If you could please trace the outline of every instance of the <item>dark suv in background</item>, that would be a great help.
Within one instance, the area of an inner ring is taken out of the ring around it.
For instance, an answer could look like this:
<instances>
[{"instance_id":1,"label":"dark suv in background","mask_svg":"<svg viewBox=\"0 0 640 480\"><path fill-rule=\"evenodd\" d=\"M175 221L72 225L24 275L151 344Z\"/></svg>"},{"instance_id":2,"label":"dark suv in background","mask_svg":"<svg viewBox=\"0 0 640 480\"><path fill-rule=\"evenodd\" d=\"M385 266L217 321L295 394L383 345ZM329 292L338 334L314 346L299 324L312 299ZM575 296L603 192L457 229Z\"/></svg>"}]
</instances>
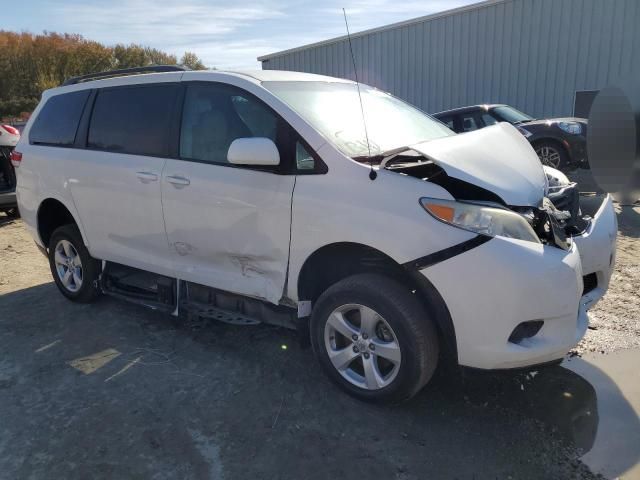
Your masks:
<instances>
[{"instance_id":1,"label":"dark suv in background","mask_svg":"<svg viewBox=\"0 0 640 480\"><path fill-rule=\"evenodd\" d=\"M588 168L586 145L587 120L580 118L558 118L537 120L508 105L500 104L478 105L459 108L434 114L434 116L458 133L472 131L501 122L507 122L513 124L529 141L538 155L542 163L551 167L562 170L570 170L578 167Z\"/></svg>"}]
</instances>

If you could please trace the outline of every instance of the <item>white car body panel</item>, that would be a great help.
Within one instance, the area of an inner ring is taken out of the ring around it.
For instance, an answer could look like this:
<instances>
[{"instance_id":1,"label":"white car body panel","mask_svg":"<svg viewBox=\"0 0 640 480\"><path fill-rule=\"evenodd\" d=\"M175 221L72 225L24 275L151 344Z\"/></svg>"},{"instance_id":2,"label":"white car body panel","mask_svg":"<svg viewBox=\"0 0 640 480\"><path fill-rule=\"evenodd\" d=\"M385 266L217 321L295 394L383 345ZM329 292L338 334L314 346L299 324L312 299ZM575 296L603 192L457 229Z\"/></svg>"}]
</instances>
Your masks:
<instances>
[{"instance_id":1,"label":"white car body panel","mask_svg":"<svg viewBox=\"0 0 640 480\"><path fill-rule=\"evenodd\" d=\"M287 268L291 214L291 201L295 180L294 176L195 162L169 159L166 164L162 184L162 202L172 262L178 278L254 297L263 298L277 305L282 298ZM171 176L186 178L191 184L184 186L170 184L166 178Z\"/></svg>"},{"instance_id":2,"label":"white car body panel","mask_svg":"<svg viewBox=\"0 0 640 480\"><path fill-rule=\"evenodd\" d=\"M165 230L161 200L160 181L165 159L156 157L95 151L90 154L80 149L68 149L64 162L68 173L67 180L79 215L83 220L84 229L89 241L88 248L92 256L165 275L173 275L172 263L168 257L167 237Z\"/></svg>"},{"instance_id":3,"label":"white car body panel","mask_svg":"<svg viewBox=\"0 0 640 480\"><path fill-rule=\"evenodd\" d=\"M496 194L510 206L538 206L542 200L545 184L545 174L539 159L531 146L515 127L507 123L499 123L492 126L455 136L442 138L412 146L412 149L428 157L445 170L449 176L477 185Z\"/></svg>"},{"instance_id":4,"label":"white car body panel","mask_svg":"<svg viewBox=\"0 0 640 480\"><path fill-rule=\"evenodd\" d=\"M585 295L582 301L586 308L591 308L598 302L607 291L615 263L617 232L617 220L612 198L609 194L596 213L586 232L579 236L572 237L577 246L580 256L584 275L595 273L597 278L597 287Z\"/></svg>"},{"instance_id":5,"label":"white car body panel","mask_svg":"<svg viewBox=\"0 0 640 480\"><path fill-rule=\"evenodd\" d=\"M377 179L372 182L369 177L369 167L346 158L330 144L326 144L318 153L328 165L329 171L327 175L300 175L297 180L293 202L290 265L287 297L298 301L298 277L304 263L313 253L326 246L338 243L354 243L372 247L384 253L401 264L476 237L473 233L450 227L434 219L421 207L418 201L421 197L452 199L451 195L440 186L384 170L379 171ZM388 191L393 191L394 195L384 195Z\"/></svg>"},{"instance_id":6,"label":"white car body panel","mask_svg":"<svg viewBox=\"0 0 640 480\"><path fill-rule=\"evenodd\" d=\"M586 327L583 314L580 310L580 298L582 291L582 272L577 248L567 251L539 244L503 238L494 238L479 247L421 271L433 284L442 296L450 311L454 324L458 349L458 360L461 365L485 369L518 367L555 360L562 357L584 334ZM544 320L545 324L538 335L519 345L508 342L509 335L521 321Z\"/></svg>"}]
</instances>

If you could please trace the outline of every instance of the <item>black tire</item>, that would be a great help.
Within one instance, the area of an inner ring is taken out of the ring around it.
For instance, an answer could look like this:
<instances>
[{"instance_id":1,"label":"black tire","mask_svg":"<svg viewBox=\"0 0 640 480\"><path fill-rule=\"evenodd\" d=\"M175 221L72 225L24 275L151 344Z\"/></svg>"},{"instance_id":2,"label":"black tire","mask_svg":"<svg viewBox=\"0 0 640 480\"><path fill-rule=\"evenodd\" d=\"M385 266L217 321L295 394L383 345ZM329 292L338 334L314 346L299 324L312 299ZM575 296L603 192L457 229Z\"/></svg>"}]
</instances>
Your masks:
<instances>
[{"instance_id":1,"label":"black tire","mask_svg":"<svg viewBox=\"0 0 640 480\"><path fill-rule=\"evenodd\" d=\"M421 303L411 291L400 283L386 276L379 274L357 274L344 279L333 285L322 294L314 306L311 319L310 330L311 343L315 354L326 373L337 385L348 393L362 400L377 403L398 403L410 398L423 388L433 375L437 365L439 354L439 345L437 331L433 321ZM394 379L387 385L380 388L371 390L354 385L340 374L330 360L325 341L325 327L331 314L338 308L348 304L359 304L372 309L389 324L400 348L401 361Z\"/></svg>"},{"instance_id":2,"label":"black tire","mask_svg":"<svg viewBox=\"0 0 640 480\"><path fill-rule=\"evenodd\" d=\"M559 170L563 170L566 169L569 163L569 157L565 148L560 144L554 141L548 140L543 140L535 143L534 149L540 160L543 164ZM546 149L557 154L559 159L557 165L553 165L552 162L544 160L544 149Z\"/></svg>"},{"instance_id":3,"label":"black tire","mask_svg":"<svg viewBox=\"0 0 640 480\"><path fill-rule=\"evenodd\" d=\"M50 267L52 275L56 284L63 295L74 302L85 303L90 303L96 300L100 292L97 286L97 282L100 271L100 262L92 257L90 255L82 239L82 237L76 225L72 224L68 224L57 228L51 236L49 243L48 254ZM56 268L55 255L56 248L61 240L65 240L71 244L77 253L80 259L82 267L82 280L79 290L72 291L64 285Z\"/></svg>"}]
</instances>

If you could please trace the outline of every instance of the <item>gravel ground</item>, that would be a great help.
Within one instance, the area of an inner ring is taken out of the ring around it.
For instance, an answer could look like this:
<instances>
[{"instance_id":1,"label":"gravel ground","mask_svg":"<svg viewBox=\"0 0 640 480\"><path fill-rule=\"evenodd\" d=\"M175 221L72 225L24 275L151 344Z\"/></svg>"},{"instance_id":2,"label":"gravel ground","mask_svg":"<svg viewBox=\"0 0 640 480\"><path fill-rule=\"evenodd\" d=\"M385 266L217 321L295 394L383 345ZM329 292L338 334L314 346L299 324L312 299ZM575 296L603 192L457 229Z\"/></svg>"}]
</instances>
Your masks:
<instances>
[{"instance_id":1,"label":"gravel ground","mask_svg":"<svg viewBox=\"0 0 640 480\"><path fill-rule=\"evenodd\" d=\"M615 270L607 294L590 312L590 326L588 332L573 352L580 354L587 352L609 353L623 349L640 346L640 207L623 207L617 206L619 229L617 241L617 246Z\"/></svg>"}]
</instances>

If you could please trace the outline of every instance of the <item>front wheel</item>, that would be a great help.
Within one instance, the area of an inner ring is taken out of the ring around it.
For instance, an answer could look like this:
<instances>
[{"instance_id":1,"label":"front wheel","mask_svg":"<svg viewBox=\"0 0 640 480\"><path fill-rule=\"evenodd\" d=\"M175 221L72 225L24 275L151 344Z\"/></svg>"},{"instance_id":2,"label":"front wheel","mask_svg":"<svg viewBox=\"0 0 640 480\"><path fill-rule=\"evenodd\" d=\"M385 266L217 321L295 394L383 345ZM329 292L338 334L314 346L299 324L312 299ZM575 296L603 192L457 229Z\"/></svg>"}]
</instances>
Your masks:
<instances>
[{"instance_id":1,"label":"front wheel","mask_svg":"<svg viewBox=\"0 0 640 480\"><path fill-rule=\"evenodd\" d=\"M428 382L436 369L439 350L437 332L428 313L412 292L400 283L388 277L378 274L358 274L342 280L332 286L320 296L314 307L311 320L311 339L314 352L328 375L335 383L350 394L363 400L382 403L396 403L412 397Z\"/></svg>"},{"instance_id":2,"label":"front wheel","mask_svg":"<svg viewBox=\"0 0 640 480\"><path fill-rule=\"evenodd\" d=\"M90 256L78 229L75 225L70 224L59 227L53 232L49 244L48 254L51 271L55 282L62 294L71 300L82 303L89 303L95 300L99 294L97 283L99 272L99 262Z\"/></svg>"}]
</instances>

